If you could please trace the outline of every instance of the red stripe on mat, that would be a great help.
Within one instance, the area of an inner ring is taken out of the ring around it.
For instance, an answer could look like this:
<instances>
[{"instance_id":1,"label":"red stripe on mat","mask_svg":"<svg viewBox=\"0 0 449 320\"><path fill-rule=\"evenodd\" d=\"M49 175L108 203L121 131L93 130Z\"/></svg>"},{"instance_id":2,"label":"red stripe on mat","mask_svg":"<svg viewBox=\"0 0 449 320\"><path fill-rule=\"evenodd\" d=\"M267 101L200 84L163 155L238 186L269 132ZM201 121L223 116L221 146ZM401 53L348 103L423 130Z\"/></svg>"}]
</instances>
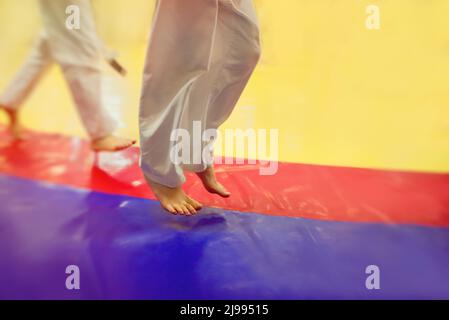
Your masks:
<instances>
[{"instance_id":1,"label":"red stripe on mat","mask_svg":"<svg viewBox=\"0 0 449 320\"><path fill-rule=\"evenodd\" d=\"M438 226L449 226L449 174L439 174L417 173L338 167L296 164L292 163L280 163L278 173L273 176L260 176L258 165L221 165L217 167L218 178L232 193L231 199L223 199L207 193L195 176L187 173L187 181L183 189L206 205L225 209L274 215L329 220L363 222L403 223ZM19 143L13 141L4 133L0 133L0 173L109 193L155 199L145 182L138 166L138 147L114 154L102 153L96 158L90 150L87 141L64 136L38 133L31 133L27 140Z\"/></svg>"}]
</instances>

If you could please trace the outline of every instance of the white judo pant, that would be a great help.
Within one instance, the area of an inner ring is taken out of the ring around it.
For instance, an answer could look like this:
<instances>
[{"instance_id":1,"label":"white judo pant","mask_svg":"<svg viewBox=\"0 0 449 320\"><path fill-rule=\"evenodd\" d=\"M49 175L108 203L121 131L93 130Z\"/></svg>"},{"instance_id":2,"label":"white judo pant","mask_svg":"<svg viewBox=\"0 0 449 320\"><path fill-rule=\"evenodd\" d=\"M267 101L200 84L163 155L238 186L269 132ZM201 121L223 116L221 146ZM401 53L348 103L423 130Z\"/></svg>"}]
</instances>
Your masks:
<instances>
[{"instance_id":1,"label":"white judo pant","mask_svg":"<svg viewBox=\"0 0 449 320\"><path fill-rule=\"evenodd\" d=\"M193 164L193 161L179 165L172 161L170 153L176 142L170 140L173 129L184 128L192 132L193 122L201 122L202 131L209 129L217 129L230 115L238 101L260 57L259 28L252 0L158 0L144 71L140 110L141 166L146 178L154 182L170 187L180 186L185 180L183 169L196 172L204 171L208 165L202 158L200 163Z\"/></svg>"},{"instance_id":2,"label":"white judo pant","mask_svg":"<svg viewBox=\"0 0 449 320\"><path fill-rule=\"evenodd\" d=\"M44 29L39 36L28 58L0 98L0 105L13 110L19 109L36 86L43 75L53 63L57 63L61 68L83 123L91 139L97 139L113 133L117 127L117 122L104 106L102 99L102 78L100 65L101 61L101 44L97 38L93 17L89 0L40 0L41 9L44 25ZM66 7L73 4L78 5L81 11L81 30L68 30L65 25L66 17Z\"/></svg>"}]
</instances>

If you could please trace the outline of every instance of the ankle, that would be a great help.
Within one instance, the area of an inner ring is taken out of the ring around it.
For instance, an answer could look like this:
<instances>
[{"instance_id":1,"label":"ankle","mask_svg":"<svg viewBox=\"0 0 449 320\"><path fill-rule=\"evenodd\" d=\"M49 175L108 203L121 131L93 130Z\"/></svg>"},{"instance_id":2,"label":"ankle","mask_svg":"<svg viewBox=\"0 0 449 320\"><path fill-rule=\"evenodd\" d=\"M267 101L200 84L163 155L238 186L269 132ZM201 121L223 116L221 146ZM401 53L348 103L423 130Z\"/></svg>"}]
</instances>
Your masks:
<instances>
[{"instance_id":1,"label":"ankle","mask_svg":"<svg viewBox=\"0 0 449 320\"><path fill-rule=\"evenodd\" d=\"M11 124L18 124L20 122L19 119L19 115L17 111L12 109L4 108L4 109L8 116L9 120Z\"/></svg>"}]
</instances>

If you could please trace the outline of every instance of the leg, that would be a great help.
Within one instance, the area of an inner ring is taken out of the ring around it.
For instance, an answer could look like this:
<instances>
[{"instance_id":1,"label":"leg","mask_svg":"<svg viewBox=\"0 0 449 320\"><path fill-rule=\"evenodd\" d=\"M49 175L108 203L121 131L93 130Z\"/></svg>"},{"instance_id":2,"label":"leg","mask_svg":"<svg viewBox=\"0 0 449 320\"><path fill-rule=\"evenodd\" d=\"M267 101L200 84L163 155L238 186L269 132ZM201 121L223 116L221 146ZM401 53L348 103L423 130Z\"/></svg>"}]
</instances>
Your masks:
<instances>
[{"instance_id":1,"label":"leg","mask_svg":"<svg viewBox=\"0 0 449 320\"><path fill-rule=\"evenodd\" d=\"M136 141L128 139L117 137L113 134L117 126L117 122L103 105L101 85L101 74L99 69L68 65L63 65L62 68L64 75L68 84L82 121L92 141L92 148L96 151L118 151L132 146Z\"/></svg>"},{"instance_id":2,"label":"leg","mask_svg":"<svg viewBox=\"0 0 449 320\"><path fill-rule=\"evenodd\" d=\"M144 72L140 111L140 130L142 154L141 159L141 166L147 180L164 208L173 213L184 214L189 208L188 204L196 209L200 209L200 204L186 196L180 186L185 180L181 166L174 164L170 157L170 152L174 144L170 139L173 130L179 128L181 120L188 107L193 84L208 70L210 62L210 55L218 10L217 1L209 0L160 0L157 7Z\"/></svg>"},{"instance_id":3,"label":"leg","mask_svg":"<svg viewBox=\"0 0 449 320\"><path fill-rule=\"evenodd\" d=\"M210 71L197 84L194 96L207 96L206 107L207 111L195 109L193 113L194 120L201 120L204 126L202 130L211 129L216 130L231 114L247 83L259 59L260 55L259 30L255 13L251 0L220 0L216 34L212 54L212 61ZM224 197L229 197L230 193L216 180L213 164L202 164L187 168L197 173L208 191ZM202 150L207 146L203 143ZM193 104L198 105L198 101Z\"/></svg>"},{"instance_id":4,"label":"leg","mask_svg":"<svg viewBox=\"0 0 449 320\"><path fill-rule=\"evenodd\" d=\"M214 63L213 67L215 75L214 88L211 94L211 98L207 113L206 127L216 129L227 120L235 107L251 76L260 58L260 51L259 29L255 15L252 0L222 0L220 8L220 13L217 26L217 37L213 57Z\"/></svg>"},{"instance_id":5,"label":"leg","mask_svg":"<svg viewBox=\"0 0 449 320\"><path fill-rule=\"evenodd\" d=\"M24 130L19 117L19 110L23 103L29 96L45 72L51 64L52 60L49 52L46 38L42 34L37 40L28 58L5 91L0 99L0 109L4 109L7 113L10 121L10 128L11 132L15 138L19 139L23 138L23 132Z\"/></svg>"},{"instance_id":6,"label":"leg","mask_svg":"<svg viewBox=\"0 0 449 320\"><path fill-rule=\"evenodd\" d=\"M193 85L201 75L208 71L210 55L218 7L215 0L159 0L156 10L153 27L144 70L142 91L140 107L140 129L142 153L142 168L146 176L151 180L169 187L179 187L185 180L181 167L173 164L170 158L170 151L175 143L169 140L173 130L180 127L181 120L188 108Z\"/></svg>"}]
</instances>

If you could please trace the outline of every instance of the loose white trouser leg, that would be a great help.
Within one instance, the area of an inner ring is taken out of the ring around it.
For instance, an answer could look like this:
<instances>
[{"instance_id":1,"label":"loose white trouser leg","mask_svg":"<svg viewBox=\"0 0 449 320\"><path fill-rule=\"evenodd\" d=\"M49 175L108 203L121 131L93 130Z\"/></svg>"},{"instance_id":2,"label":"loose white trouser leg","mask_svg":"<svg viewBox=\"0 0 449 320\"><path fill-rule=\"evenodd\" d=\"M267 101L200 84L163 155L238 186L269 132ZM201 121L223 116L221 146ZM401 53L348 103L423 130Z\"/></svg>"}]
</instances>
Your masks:
<instances>
[{"instance_id":1,"label":"loose white trouser leg","mask_svg":"<svg viewBox=\"0 0 449 320\"><path fill-rule=\"evenodd\" d=\"M91 68L69 65L61 65L61 67L81 119L91 139L93 140L107 136L113 133L117 128L117 122L110 112L105 106L103 102L102 87L102 75L99 68Z\"/></svg>"},{"instance_id":2,"label":"loose white trouser leg","mask_svg":"<svg viewBox=\"0 0 449 320\"><path fill-rule=\"evenodd\" d=\"M15 76L1 96L0 101L0 105L12 110L16 110L19 109L32 92L45 72L53 62L49 50L47 40L43 34L41 34L35 43L26 61Z\"/></svg>"},{"instance_id":3,"label":"loose white trouser leg","mask_svg":"<svg viewBox=\"0 0 449 320\"><path fill-rule=\"evenodd\" d=\"M211 64L208 72L201 77L195 84L191 94L190 109L187 116L182 118L182 127L186 127L191 133L193 129L193 121L201 121L202 131L218 129L229 117L234 109L256 66L260 56L259 28L254 8L251 0L220 0L219 5L215 37L211 55ZM203 150L207 147L208 141L203 141L199 150L191 150L191 162L182 166L187 170L195 172L203 172L210 163L204 163ZM199 109L198 106L206 106Z\"/></svg>"},{"instance_id":4,"label":"loose white trouser leg","mask_svg":"<svg viewBox=\"0 0 449 320\"><path fill-rule=\"evenodd\" d=\"M248 80L259 58L259 33L251 0L184 0L159 0L144 72L140 111L140 126L142 154L140 163L147 179L171 187L177 187L185 181L182 167L173 163L170 158L170 152L175 143L169 139L174 129L185 128L191 132L194 121L201 121L202 128L217 128L230 115ZM200 171L205 169L205 163L183 165L191 170Z\"/></svg>"}]
</instances>

